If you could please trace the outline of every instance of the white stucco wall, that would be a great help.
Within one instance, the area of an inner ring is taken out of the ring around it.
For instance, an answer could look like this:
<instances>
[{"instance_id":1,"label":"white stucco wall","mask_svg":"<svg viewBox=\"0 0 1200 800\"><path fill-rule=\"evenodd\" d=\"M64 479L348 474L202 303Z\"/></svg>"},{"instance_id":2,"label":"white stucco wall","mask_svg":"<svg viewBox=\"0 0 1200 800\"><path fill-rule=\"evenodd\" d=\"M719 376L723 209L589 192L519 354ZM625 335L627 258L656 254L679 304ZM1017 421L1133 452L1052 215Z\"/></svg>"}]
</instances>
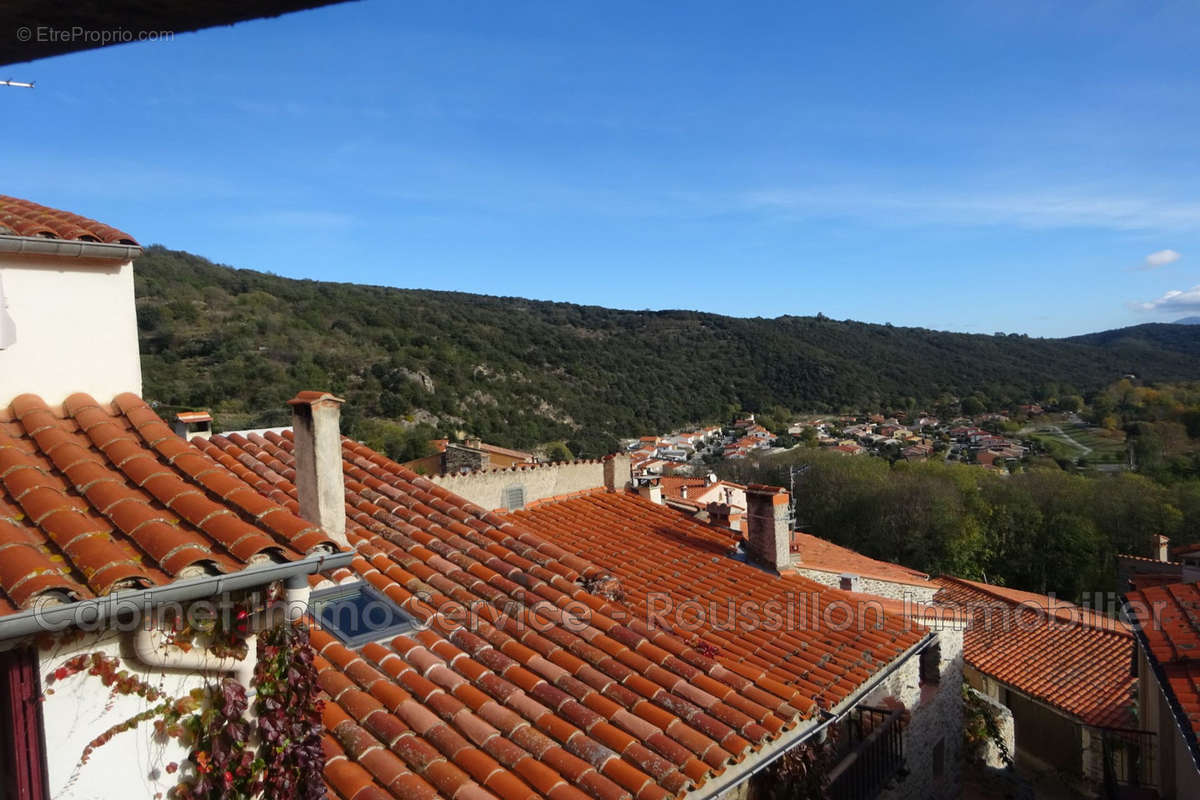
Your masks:
<instances>
[{"instance_id":1,"label":"white stucco wall","mask_svg":"<svg viewBox=\"0 0 1200 800\"><path fill-rule=\"evenodd\" d=\"M604 487L604 462L600 460L581 460L566 463L521 466L448 475L428 476L431 481L486 509L502 508L504 492L509 487L524 486L526 505L538 500Z\"/></svg>"},{"instance_id":2,"label":"white stucco wall","mask_svg":"<svg viewBox=\"0 0 1200 800\"><path fill-rule=\"evenodd\" d=\"M144 722L132 730L120 733L94 751L86 764L80 765L80 757L90 741L112 727L154 706L140 697L115 694L103 686L99 677L81 673L47 685L46 676L75 655L99 652L122 659L122 667L174 699L206 684L205 678L197 673L149 671L132 660L130 647L120 634L104 632L39 650L39 670L44 690L52 690L43 705L50 796L55 800L110 800L114 798L150 800L161 792L164 798L181 776L165 773L168 762L182 763L189 752L175 740L158 741L151 721Z\"/></svg>"},{"instance_id":3,"label":"white stucco wall","mask_svg":"<svg viewBox=\"0 0 1200 800\"><path fill-rule=\"evenodd\" d=\"M141 393L141 376L138 346L132 263L85 259L0 255L0 279L15 332L15 342L0 350L0 408L8 405L14 397L24 393L39 394L48 404L57 405L73 392L85 392L106 403L121 392Z\"/></svg>"}]
</instances>

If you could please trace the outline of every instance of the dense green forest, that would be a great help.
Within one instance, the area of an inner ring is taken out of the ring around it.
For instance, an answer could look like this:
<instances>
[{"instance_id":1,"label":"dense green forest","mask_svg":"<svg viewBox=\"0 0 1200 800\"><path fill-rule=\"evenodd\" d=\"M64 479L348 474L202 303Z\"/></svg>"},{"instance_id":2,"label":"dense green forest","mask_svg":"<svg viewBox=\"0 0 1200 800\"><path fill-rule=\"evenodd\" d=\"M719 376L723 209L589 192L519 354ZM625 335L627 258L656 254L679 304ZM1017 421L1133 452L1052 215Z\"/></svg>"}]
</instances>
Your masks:
<instances>
[{"instance_id":1,"label":"dense green forest","mask_svg":"<svg viewBox=\"0 0 1200 800\"><path fill-rule=\"evenodd\" d=\"M1051 382L1065 394L1094 392L1129 371L1149 380L1180 380L1200 377L1200 327L1150 325L1065 341L1013 335L971 335L810 317L738 318L687 311L628 311L523 299L298 280L217 265L197 256L152 245L135 264L145 395L166 413L179 408L212 408L219 428L280 424L287 420L285 401L299 388L326 388L346 396L346 430L399 456L415 452L433 432L469 431L497 444L520 447L561 440L577 455L595 455L615 449L615 437L662 431L688 423L724 419L736 409L840 410L933 407L971 394L998 408L1029 399Z\"/></svg>"},{"instance_id":2,"label":"dense green forest","mask_svg":"<svg viewBox=\"0 0 1200 800\"><path fill-rule=\"evenodd\" d=\"M1036 468L1010 475L957 463L888 461L869 457L847 457L821 450L801 449L756 462L726 462L717 469L727 477L787 486L790 465L809 465L796 480L797 521L799 528L876 558L896 562L934 574L950 574L1076 600L1095 591L1116 591L1114 553L1151 555L1154 533L1170 535L1173 545L1200 541L1200 480L1160 481L1138 474L1087 477L1054 468Z\"/></svg>"}]
</instances>

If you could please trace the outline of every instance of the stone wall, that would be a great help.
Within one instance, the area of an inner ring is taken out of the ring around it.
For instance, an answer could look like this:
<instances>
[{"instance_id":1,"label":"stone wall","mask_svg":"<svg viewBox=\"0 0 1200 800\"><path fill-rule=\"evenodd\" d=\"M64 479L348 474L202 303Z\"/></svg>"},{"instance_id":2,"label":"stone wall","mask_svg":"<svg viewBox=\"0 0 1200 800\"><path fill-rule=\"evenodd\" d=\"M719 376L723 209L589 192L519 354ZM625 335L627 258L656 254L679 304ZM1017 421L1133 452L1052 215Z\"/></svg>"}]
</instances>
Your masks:
<instances>
[{"instance_id":1,"label":"stone wall","mask_svg":"<svg viewBox=\"0 0 1200 800\"><path fill-rule=\"evenodd\" d=\"M905 754L909 775L879 795L884 800L951 800L960 796L960 773L963 737L962 676L962 631L950 623L937 629L939 647L938 682L923 684L920 679L920 657L913 656L867 699L869 705L882 705L884 698L891 697L903 703L911 715L905 734Z\"/></svg>"},{"instance_id":2,"label":"stone wall","mask_svg":"<svg viewBox=\"0 0 1200 800\"><path fill-rule=\"evenodd\" d=\"M940 587L936 585L922 586L859 576L859 587L856 592L902 601L907 600L915 604L930 605ZM797 574L827 586L840 589L841 573L815 569L806 566L793 556L792 568Z\"/></svg>"},{"instance_id":3,"label":"stone wall","mask_svg":"<svg viewBox=\"0 0 1200 800\"><path fill-rule=\"evenodd\" d=\"M505 491L517 487L523 488L525 505L549 498L605 487L605 460L578 460L564 463L517 465L508 468L485 470L467 473L428 476L433 482L486 509L503 508Z\"/></svg>"}]
</instances>

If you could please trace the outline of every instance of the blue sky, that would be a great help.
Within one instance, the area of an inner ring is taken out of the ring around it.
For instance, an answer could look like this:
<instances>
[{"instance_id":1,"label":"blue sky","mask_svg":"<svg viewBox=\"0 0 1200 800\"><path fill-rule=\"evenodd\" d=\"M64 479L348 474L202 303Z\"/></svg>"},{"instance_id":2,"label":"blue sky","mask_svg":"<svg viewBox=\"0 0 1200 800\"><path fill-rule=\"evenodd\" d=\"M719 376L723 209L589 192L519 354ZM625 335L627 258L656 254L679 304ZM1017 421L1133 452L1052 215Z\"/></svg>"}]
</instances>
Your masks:
<instances>
[{"instance_id":1,"label":"blue sky","mask_svg":"<svg viewBox=\"0 0 1200 800\"><path fill-rule=\"evenodd\" d=\"M1200 72L1194 67L1200 5L1150 2L742 3L397 3L369 0L272 19L13 66L4 77L38 82L36 90L0 89L8 145L0 191L85 214L125 229L144 242L185 249L220 262L293 276L552 299L627 308L691 308L745 316L813 314L952 330L1063 335L1200 313Z\"/></svg>"}]
</instances>

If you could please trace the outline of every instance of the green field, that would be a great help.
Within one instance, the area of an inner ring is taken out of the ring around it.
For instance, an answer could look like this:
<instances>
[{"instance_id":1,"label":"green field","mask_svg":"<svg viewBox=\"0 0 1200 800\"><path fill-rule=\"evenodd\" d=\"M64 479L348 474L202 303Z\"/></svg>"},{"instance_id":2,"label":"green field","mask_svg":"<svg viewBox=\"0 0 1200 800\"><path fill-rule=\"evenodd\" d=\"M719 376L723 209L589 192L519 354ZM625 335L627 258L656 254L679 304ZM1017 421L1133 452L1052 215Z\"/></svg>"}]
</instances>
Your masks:
<instances>
[{"instance_id":1,"label":"green field","mask_svg":"<svg viewBox=\"0 0 1200 800\"><path fill-rule=\"evenodd\" d=\"M1042 443L1051 455L1057 458L1068 458L1077 462L1082 459L1090 466L1124 466L1127 462L1125 433L1081 424L1064 424L1060 426L1062 433L1047 427L1040 428L1033 437Z\"/></svg>"}]
</instances>

